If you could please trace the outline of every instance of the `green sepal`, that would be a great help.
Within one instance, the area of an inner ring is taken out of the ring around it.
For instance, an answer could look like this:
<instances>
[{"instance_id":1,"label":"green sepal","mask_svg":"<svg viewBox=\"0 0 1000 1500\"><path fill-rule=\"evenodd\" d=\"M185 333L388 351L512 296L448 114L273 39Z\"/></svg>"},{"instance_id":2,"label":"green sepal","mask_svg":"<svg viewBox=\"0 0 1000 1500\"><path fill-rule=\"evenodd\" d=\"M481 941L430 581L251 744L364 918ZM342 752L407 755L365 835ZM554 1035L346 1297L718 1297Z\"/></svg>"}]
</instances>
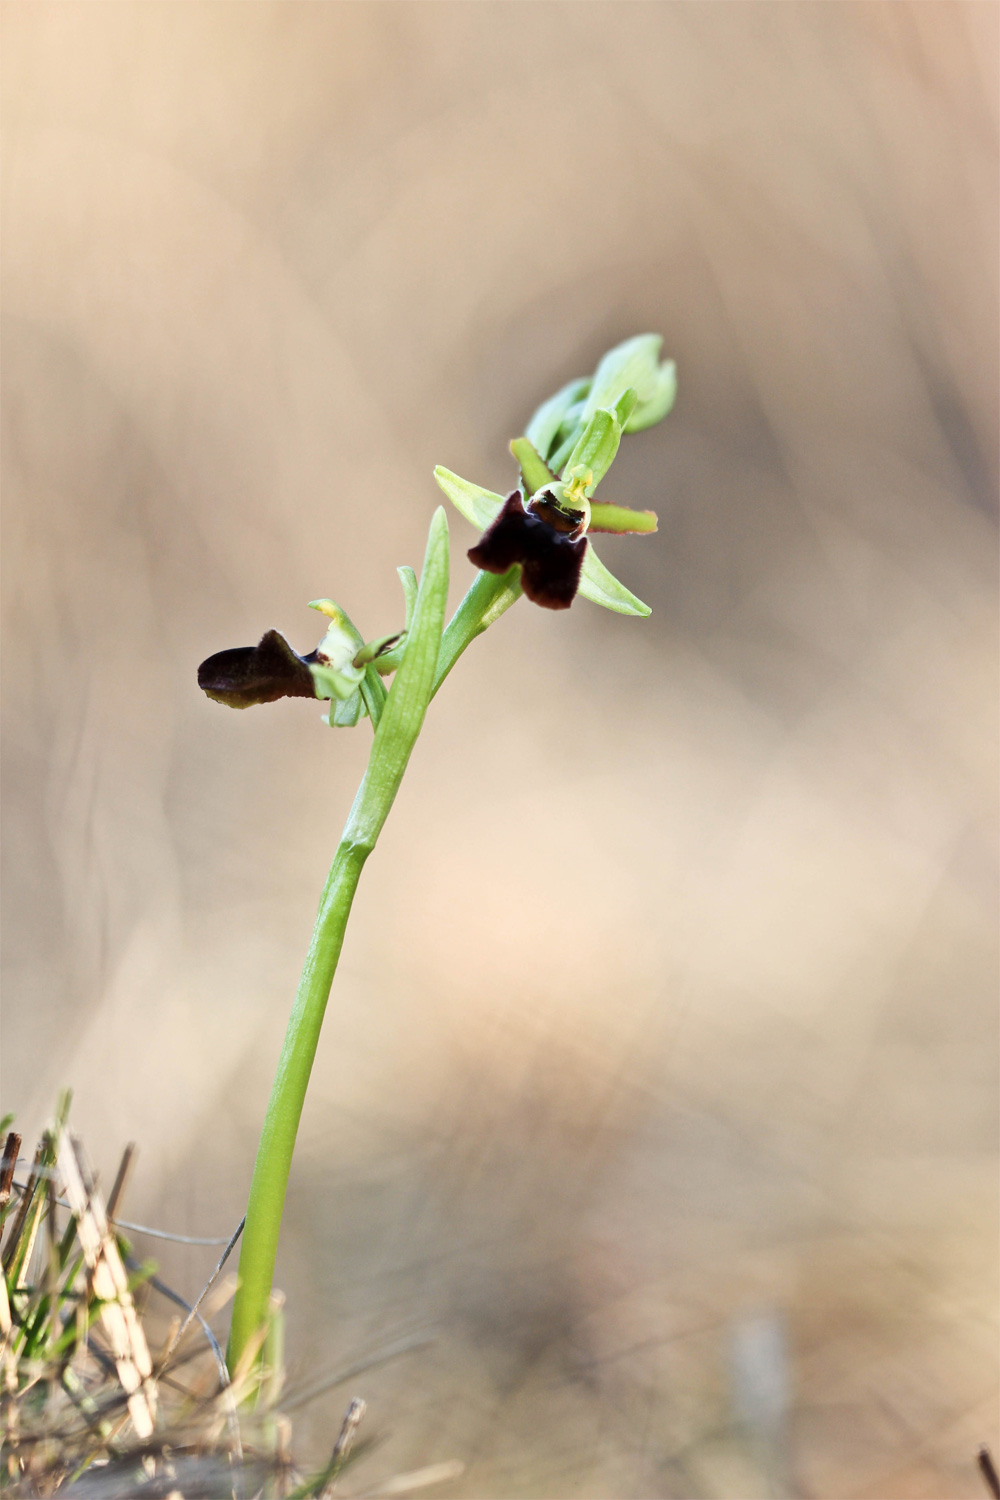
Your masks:
<instances>
[{"instance_id":1,"label":"green sepal","mask_svg":"<svg viewBox=\"0 0 1000 1500\"><path fill-rule=\"evenodd\" d=\"M442 466L436 466L434 476L440 488L464 518L480 531L485 531L493 523L504 503L503 497L462 478Z\"/></svg>"},{"instance_id":2,"label":"green sepal","mask_svg":"<svg viewBox=\"0 0 1000 1500\"><path fill-rule=\"evenodd\" d=\"M363 666L354 665L354 657L364 646L364 640L346 613L331 599L310 601L309 607L317 610L330 620L326 634L317 647L317 654L322 660L309 664L317 698L346 701L355 693L364 674Z\"/></svg>"},{"instance_id":3,"label":"green sepal","mask_svg":"<svg viewBox=\"0 0 1000 1500\"><path fill-rule=\"evenodd\" d=\"M548 457L560 434L560 430L572 408L581 406L587 395L591 384L590 377L572 381L539 407L526 427L525 436L543 460ZM577 416L573 415L571 428L576 426Z\"/></svg>"},{"instance_id":4,"label":"green sepal","mask_svg":"<svg viewBox=\"0 0 1000 1500\"><path fill-rule=\"evenodd\" d=\"M309 669L313 679L315 695L320 700L328 699L346 701L356 692L364 673L363 668L356 668L349 664L345 669L339 670L326 663L309 663Z\"/></svg>"},{"instance_id":5,"label":"green sepal","mask_svg":"<svg viewBox=\"0 0 1000 1500\"><path fill-rule=\"evenodd\" d=\"M363 642L363 638L344 610L332 600L324 598L310 601L308 607L322 613L330 622L324 644L327 646L327 654L333 659L336 655L346 653L350 648L350 656Z\"/></svg>"},{"instance_id":6,"label":"green sepal","mask_svg":"<svg viewBox=\"0 0 1000 1500\"><path fill-rule=\"evenodd\" d=\"M592 415L566 461L564 468L565 473L580 469L589 470L593 476L587 488L592 491L608 471L617 453L622 434L622 428L613 412L602 408Z\"/></svg>"},{"instance_id":7,"label":"green sepal","mask_svg":"<svg viewBox=\"0 0 1000 1500\"><path fill-rule=\"evenodd\" d=\"M651 614L651 608L629 591L607 568L599 559L591 541L584 559L579 588L580 595L599 605L617 613L631 616L646 617Z\"/></svg>"},{"instance_id":8,"label":"green sepal","mask_svg":"<svg viewBox=\"0 0 1000 1500\"><path fill-rule=\"evenodd\" d=\"M325 720L331 728L341 727L354 728L366 712L361 691L358 687L347 699L331 698L329 713Z\"/></svg>"},{"instance_id":9,"label":"green sepal","mask_svg":"<svg viewBox=\"0 0 1000 1500\"><path fill-rule=\"evenodd\" d=\"M566 387L536 412L526 433L550 468L561 474L570 459L590 420L599 409L612 410L624 432L638 432L662 419L673 407L677 389L676 368L673 361L658 362L662 339L660 335L644 334L625 341L604 355L591 380L579 380ZM622 410L622 398L631 387L636 398L631 410ZM561 418L553 429L553 424L561 412Z\"/></svg>"},{"instance_id":10,"label":"green sepal","mask_svg":"<svg viewBox=\"0 0 1000 1500\"><path fill-rule=\"evenodd\" d=\"M373 728L377 729L387 697L387 691L378 672L377 663L372 662L366 667L365 674L359 689L364 705L372 721Z\"/></svg>"},{"instance_id":11,"label":"green sepal","mask_svg":"<svg viewBox=\"0 0 1000 1500\"><path fill-rule=\"evenodd\" d=\"M561 430L559 444L549 456L548 461L549 467L558 474L564 471L568 459L576 444L583 429L582 424L576 419L568 433L564 435ZM582 410L582 406L574 409L578 414Z\"/></svg>"},{"instance_id":12,"label":"green sepal","mask_svg":"<svg viewBox=\"0 0 1000 1500\"><path fill-rule=\"evenodd\" d=\"M605 475L614 460L624 431L638 404L638 396L634 387L628 386L618 397L613 405L595 411L589 418L569 453L563 456L559 466L564 478L575 471L589 469L593 476L587 487L590 494Z\"/></svg>"},{"instance_id":13,"label":"green sepal","mask_svg":"<svg viewBox=\"0 0 1000 1500\"><path fill-rule=\"evenodd\" d=\"M591 544L588 548L583 562L579 592L584 597L601 606L622 614L644 617L651 613L651 609L620 583L600 561ZM435 478L443 492L465 518L481 531L485 531L497 517L504 503L503 497L471 483L439 465L434 471Z\"/></svg>"}]
</instances>

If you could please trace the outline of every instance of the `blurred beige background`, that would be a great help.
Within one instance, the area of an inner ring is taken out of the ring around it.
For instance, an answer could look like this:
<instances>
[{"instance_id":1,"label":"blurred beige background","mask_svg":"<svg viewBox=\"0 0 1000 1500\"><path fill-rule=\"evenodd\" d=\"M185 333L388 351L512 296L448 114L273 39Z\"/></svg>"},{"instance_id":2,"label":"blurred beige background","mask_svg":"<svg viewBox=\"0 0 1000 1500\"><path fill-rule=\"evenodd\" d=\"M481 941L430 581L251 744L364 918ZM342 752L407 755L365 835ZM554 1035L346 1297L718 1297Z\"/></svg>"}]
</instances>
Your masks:
<instances>
[{"instance_id":1,"label":"blurred beige background","mask_svg":"<svg viewBox=\"0 0 1000 1500\"><path fill-rule=\"evenodd\" d=\"M332 736L302 701L232 714L197 693L197 661L276 625L304 650L318 637L306 600L333 594L371 636L400 622L395 565L421 559L437 461L500 490L512 479L506 444L540 400L631 332L661 330L682 382L675 414L625 446L606 496L660 511L657 538L604 542L603 556L655 609L648 623L616 618L581 601L564 617L519 604L465 659L434 706L388 828L364 875L304 1118L278 1274L288 1297L290 1385L377 1360L296 1413L297 1451L322 1459L350 1395L368 1399L371 1448L340 1488L359 1495L401 1471L456 1460L465 1472L430 1492L444 1496L979 1496L975 1445L997 1442L996 584L997 384L997 7L987 4L48 4L3 10L6 958L2 1094L30 1135L70 1083L76 1123L107 1173L128 1138L141 1145L131 1216L187 1234L226 1234L241 1214L259 1121L321 883L366 754L366 726ZM143 1243L182 1291L200 1288L216 1252ZM466 587L471 530L454 517L453 598Z\"/></svg>"}]
</instances>

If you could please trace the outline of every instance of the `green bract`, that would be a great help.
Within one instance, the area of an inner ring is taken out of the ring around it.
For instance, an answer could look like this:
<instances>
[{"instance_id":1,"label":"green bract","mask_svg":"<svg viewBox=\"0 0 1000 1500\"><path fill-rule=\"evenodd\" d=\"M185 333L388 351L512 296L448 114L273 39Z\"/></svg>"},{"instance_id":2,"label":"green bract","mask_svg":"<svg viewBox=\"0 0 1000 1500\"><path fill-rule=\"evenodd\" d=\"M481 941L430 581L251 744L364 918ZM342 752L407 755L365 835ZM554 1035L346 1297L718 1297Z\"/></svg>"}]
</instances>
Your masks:
<instances>
[{"instance_id":1,"label":"green bract","mask_svg":"<svg viewBox=\"0 0 1000 1500\"><path fill-rule=\"evenodd\" d=\"M635 432L659 420L669 412L676 390L676 373L672 360L660 365L658 355L663 342L660 335L646 334L629 339L608 352L599 363L581 414L581 421L585 423L598 408L614 406L624 391L630 387L636 391L637 403L626 425L626 430ZM659 407L658 415L651 415ZM670 399L664 404L668 392Z\"/></svg>"},{"instance_id":2,"label":"green bract","mask_svg":"<svg viewBox=\"0 0 1000 1500\"><path fill-rule=\"evenodd\" d=\"M575 428L591 385L590 378L571 382L537 410L526 429L526 436L540 455L547 457L552 451L557 439L564 440Z\"/></svg>"},{"instance_id":3,"label":"green bract","mask_svg":"<svg viewBox=\"0 0 1000 1500\"><path fill-rule=\"evenodd\" d=\"M640 398L634 411L626 422L624 430L631 435L654 425L668 415L674 404L677 393L677 380L676 367L674 361L665 361L658 369L651 389L645 398Z\"/></svg>"},{"instance_id":4,"label":"green bract","mask_svg":"<svg viewBox=\"0 0 1000 1500\"><path fill-rule=\"evenodd\" d=\"M526 434L542 458L558 473L566 466L589 421L599 409L614 411L625 433L635 433L655 424L668 414L674 403L677 389L676 368L673 361L658 361L662 340L660 335L646 334L629 339L608 352L601 360L593 377L571 382L537 410L527 427ZM635 393L634 407L627 413L616 409L622 396L630 387Z\"/></svg>"}]
</instances>

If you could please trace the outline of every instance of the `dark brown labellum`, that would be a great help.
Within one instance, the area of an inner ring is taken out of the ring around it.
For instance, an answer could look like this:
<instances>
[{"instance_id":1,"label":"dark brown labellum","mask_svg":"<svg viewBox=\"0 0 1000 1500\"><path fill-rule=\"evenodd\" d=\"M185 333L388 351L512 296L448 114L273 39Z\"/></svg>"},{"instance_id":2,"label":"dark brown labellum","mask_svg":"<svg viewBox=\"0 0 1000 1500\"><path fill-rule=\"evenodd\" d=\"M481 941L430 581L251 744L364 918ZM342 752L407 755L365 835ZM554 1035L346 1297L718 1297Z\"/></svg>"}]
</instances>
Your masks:
<instances>
[{"instance_id":1,"label":"dark brown labellum","mask_svg":"<svg viewBox=\"0 0 1000 1500\"><path fill-rule=\"evenodd\" d=\"M218 652L202 662L198 669L198 685L210 698L234 708L242 708L287 697L315 697L314 686L308 662L316 658L315 651L307 657L300 657L278 631L269 629L256 647L234 648Z\"/></svg>"},{"instance_id":2,"label":"dark brown labellum","mask_svg":"<svg viewBox=\"0 0 1000 1500\"><path fill-rule=\"evenodd\" d=\"M546 513L557 508L544 506L544 514L525 508L520 492L516 490L508 496L498 517L468 554L470 561L482 570L497 574L506 573L515 563L522 566L522 588L529 599L545 608L564 609L570 606L577 592L587 540L574 525L572 532L563 529L566 514L558 511L559 529L546 518Z\"/></svg>"}]
</instances>

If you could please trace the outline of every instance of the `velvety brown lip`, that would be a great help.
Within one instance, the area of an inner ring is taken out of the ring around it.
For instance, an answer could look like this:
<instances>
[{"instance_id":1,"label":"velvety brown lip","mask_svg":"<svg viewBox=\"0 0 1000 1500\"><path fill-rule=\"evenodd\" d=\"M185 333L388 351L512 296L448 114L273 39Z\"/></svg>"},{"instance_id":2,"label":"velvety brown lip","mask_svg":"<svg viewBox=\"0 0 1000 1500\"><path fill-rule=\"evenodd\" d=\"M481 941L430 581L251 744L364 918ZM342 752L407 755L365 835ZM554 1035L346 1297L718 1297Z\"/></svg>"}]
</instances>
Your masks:
<instances>
[{"instance_id":1,"label":"velvety brown lip","mask_svg":"<svg viewBox=\"0 0 1000 1500\"><path fill-rule=\"evenodd\" d=\"M504 574L516 563L522 567L522 585L525 595L535 603L550 609L564 609L570 606L577 592L587 544L587 537L556 529L543 515L524 507L520 491L515 490L507 497L497 518L474 547L468 553L469 560L481 570L496 574Z\"/></svg>"},{"instance_id":2,"label":"velvety brown lip","mask_svg":"<svg viewBox=\"0 0 1000 1500\"><path fill-rule=\"evenodd\" d=\"M214 654L202 662L198 669L198 685L211 698L232 708L241 708L274 701L283 697L315 697L314 686L308 662L316 659L315 651L305 657L299 656L279 632L272 629L264 634L257 646L227 649Z\"/></svg>"}]
</instances>

